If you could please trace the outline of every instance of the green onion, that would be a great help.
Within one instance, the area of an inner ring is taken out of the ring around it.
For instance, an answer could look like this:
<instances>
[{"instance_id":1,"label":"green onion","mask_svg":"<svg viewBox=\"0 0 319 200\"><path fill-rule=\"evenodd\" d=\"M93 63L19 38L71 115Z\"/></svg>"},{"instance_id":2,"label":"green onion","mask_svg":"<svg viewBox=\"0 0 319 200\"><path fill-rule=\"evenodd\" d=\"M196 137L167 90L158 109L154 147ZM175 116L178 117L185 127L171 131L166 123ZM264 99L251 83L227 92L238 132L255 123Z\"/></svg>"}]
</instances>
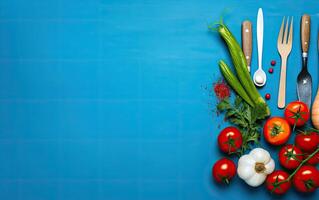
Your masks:
<instances>
[{"instance_id":1,"label":"green onion","mask_svg":"<svg viewBox=\"0 0 319 200\"><path fill-rule=\"evenodd\" d=\"M219 67L221 72L228 83L235 91L238 95L244 99L250 106L254 107L254 104L237 78L232 72L225 62L222 60L220 61L219 62Z\"/></svg>"},{"instance_id":2,"label":"green onion","mask_svg":"<svg viewBox=\"0 0 319 200\"><path fill-rule=\"evenodd\" d=\"M242 50L235 38L223 22L222 22L217 25L217 30L226 43L232 59L234 67L236 71L239 80L241 84L245 90L259 112L258 114L262 117L270 115L270 111L268 106L265 101L261 96L258 91L253 82L248 71L247 66L246 60Z\"/></svg>"}]
</instances>

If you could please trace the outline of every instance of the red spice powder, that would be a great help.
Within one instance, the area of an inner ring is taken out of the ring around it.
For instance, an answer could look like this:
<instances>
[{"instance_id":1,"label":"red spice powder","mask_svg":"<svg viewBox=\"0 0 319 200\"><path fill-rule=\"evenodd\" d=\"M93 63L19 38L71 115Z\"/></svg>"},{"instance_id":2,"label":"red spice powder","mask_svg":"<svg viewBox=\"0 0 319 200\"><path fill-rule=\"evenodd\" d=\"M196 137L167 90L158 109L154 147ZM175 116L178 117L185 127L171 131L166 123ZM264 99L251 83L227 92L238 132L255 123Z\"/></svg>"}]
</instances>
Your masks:
<instances>
[{"instance_id":1,"label":"red spice powder","mask_svg":"<svg viewBox=\"0 0 319 200\"><path fill-rule=\"evenodd\" d=\"M222 80L220 81L219 81L213 84L213 87L215 94L219 100L222 100L226 98L230 97L230 90L229 86L225 83L226 82Z\"/></svg>"}]
</instances>

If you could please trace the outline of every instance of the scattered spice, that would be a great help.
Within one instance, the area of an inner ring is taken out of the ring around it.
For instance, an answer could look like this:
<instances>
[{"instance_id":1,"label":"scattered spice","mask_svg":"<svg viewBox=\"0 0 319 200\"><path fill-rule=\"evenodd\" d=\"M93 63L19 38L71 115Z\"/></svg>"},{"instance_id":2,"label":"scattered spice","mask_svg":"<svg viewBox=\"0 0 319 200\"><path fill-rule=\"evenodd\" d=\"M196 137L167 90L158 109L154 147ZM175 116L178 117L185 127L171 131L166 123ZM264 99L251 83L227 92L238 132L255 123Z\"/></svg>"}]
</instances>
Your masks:
<instances>
[{"instance_id":1,"label":"scattered spice","mask_svg":"<svg viewBox=\"0 0 319 200\"><path fill-rule=\"evenodd\" d=\"M219 81L213 84L213 87L215 94L219 100L224 100L226 98L230 97L230 89L226 82L222 80Z\"/></svg>"},{"instance_id":2,"label":"scattered spice","mask_svg":"<svg viewBox=\"0 0 319 200\"><path fill-rule=\"evenodd\" d=\"M265 96L265 99L268 100L272 97L271 96L268 92Z\"/></svg>"},{"instance_id":3,"label":"scattered spice","mask_svg":"<svg viewBox=\"0 0 319 200\"><path fill-rule=\"evenodd\" d=\"M272 60L271 63L272 66L275 66L276 65L276 61L274 60Z\"/></svg>"},{"instance_id":4,"label":"scattered spice","mask_svg":"<svg viewBox=\"0 0 319 200\"><path fill-rule=\"evenodd\" d=\"M268 72L271 73L273 73L274 69L273 68L269 68Z\"/></svg>"}]
</instances>

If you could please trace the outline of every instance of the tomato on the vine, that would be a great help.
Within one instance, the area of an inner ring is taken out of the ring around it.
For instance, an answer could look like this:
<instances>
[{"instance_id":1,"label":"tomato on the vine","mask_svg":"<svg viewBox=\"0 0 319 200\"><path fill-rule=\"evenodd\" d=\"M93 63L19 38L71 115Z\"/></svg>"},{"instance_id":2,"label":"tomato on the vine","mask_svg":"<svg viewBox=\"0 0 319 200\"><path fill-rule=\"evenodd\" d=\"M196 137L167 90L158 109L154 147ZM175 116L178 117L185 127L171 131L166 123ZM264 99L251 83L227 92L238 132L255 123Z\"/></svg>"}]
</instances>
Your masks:
<instances>
[{"instance_id":1,"label":"tomato on the vine","mask_svg":"<svg viewBox=\"0 0 319 200\"><path fill-rule=\"evenodd\" d=\"M306 162L309 164L312 165L317 165L319 162L319 152L318 152ZM309 154L307 154L304 156L306 160L311 153Z\"/></svg>"},{"instance_id":2,"label":"tomato on the vine","mask_svg":"<svg viewBox=\"0 0 319 200\"><path fill-rule=\"evenodd\" d=\"M295 169L299 166L303 159L303 154L301 150L297 147L291 144L289 144L282 147L279 152L279 161L281 165L287 169L292 170L290 169Z\"/></svg>"},{"instance_id":3,"label":"tomato on the vine","mask_svg":"<svg viewBox=\"0 0 319 200\"><path fill-rule=\"evenodd\" d=\"M271 117L273 118L268 119L265 124L263 129L263 133L266 140L268 142L273 145L281 145L287 142L291 133L291 129L288 123L284 118L278 117Z\"/></svg>"},{"instance_id":4,"label":"tomato on the vine","mask_svg":"<svg viewBox=\"0 0 319 200\"><path fill-rule=\"evenodd\" d=\"M288 122L291 125L295 127L299 127L304 125L309 119L310 118L310 114L308 106L303 102L299 101L296 101L289 103L286 108L284 114L285 118Z\"/></svg>"},{"instance_id":5,"label":"tomato on the vine","mask_svg":"<svg viewBox=\"0 0 319 200\"><path fill-rule=\"evenodd\" d=\"M291 185L290 181L288 180L289 174L286 172L282 170L276 170L267 176L266 182L266 186L268 190L272 193L280 195L286 193L289 189Z\"/></svg>"},{"instance_id":6,"label":"tomato on the vine","mask_svg":"<svg viewBox=\"0 0 319 200\"><path fill-rule=\"evenodd\" d=\"M238 129L236 127L230 126L231 127L227 127L221 131L218 137L218 143L219 147L221 150L222 151L229 154L232 153L237 152L237 150L241 148L242 142L242 135Z\"/></svg>"},{"instance_id":7,"label":"tomato on the vine","mask_svg":"<svg viewBox=\"0 0 319 200\"><path fill-rule=\"evenodd\" d=\"M226 158L222 158L215 163L212 169L212 174L214 178L217 182L222 183L229 184L231 179L236 175L236 167L235 163L231 160Z\"/></svg>"},{"instance_id":8,"label":"tomato on the vine","mask_svg":"<svg viewBox=\"0 0 319 200\"><path fill-rule=\"evenodd\" d=\"M319 141L319 134L316 132L310 131L306 131L304 132L298 133L295 138L295 142L296 146L298 146L302 151L307 152L313 152L318 147Z\"/></svg>"},{"instance_id":9,"label":"tomato on the vine","mask_svg":"<svg viewBox=\"0 0 319 200\"><path fill-rule=\"evenodd\" d=\"M306 166L303 166L298 170L294 176L293 180L293 184L296 189L301 192L312 192L316 190L319 186L319 171L314 166L310 166L304 165Z\"/></svg>"}]
</instances>

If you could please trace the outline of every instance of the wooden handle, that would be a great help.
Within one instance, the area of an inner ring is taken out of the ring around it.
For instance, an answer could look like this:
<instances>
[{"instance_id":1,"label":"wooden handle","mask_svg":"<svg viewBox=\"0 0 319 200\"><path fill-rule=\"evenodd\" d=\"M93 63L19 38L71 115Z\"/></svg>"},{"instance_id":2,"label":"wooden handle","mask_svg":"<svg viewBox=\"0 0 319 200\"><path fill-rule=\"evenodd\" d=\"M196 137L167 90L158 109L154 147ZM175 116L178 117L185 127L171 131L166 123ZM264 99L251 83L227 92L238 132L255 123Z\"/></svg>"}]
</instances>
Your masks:
<instances>
[{"instance_id":1,"label":"wooden handle","mask_svg":"<svg viewBox=\"0 0 319 200\"><path fill-rule=\"evenodd\" d=\"M242 24L242 48L247 62L247 66L250 67L251 63L252 47L252 25L250 21L244 21ZM250 72L250 69L249 70Z\"/></svg>"},{"instance_id":2,"label":"wooden handle","mask_svg":"<svg viewBox=\"0 0 319 200\"><path fill-rule=\"evenodd\" d=\"M280 81L279 85L278 102L278 108L283 109L285 107L285 103L286 87L286 67L287 57L283 57L282 60L281 66Z\"/></svg>"},{"instance_id":3,"label":"wooden handle","mask_svg":"<svg viewBox=\"0 0 319 200\"><path fill-rule=\"evenodd\" d=\"M318 88L317 94L315 98L314 102L312 106L312 117L311 117L313 125L316 129L319 129L319 90Z\"/></svg>"},{"instance_id":4,"label":"wooden handle","mask_svg":"<svg viewBox=\"0 0 319 200\"><path fill-rule=\"evenodd\" d=\"M301 25L301 41L302 51L306 53L308 52L309 45L310 31L310 24L311 20L309 15L305 14L302 16Z\"/></svg>"}]
</instances>

